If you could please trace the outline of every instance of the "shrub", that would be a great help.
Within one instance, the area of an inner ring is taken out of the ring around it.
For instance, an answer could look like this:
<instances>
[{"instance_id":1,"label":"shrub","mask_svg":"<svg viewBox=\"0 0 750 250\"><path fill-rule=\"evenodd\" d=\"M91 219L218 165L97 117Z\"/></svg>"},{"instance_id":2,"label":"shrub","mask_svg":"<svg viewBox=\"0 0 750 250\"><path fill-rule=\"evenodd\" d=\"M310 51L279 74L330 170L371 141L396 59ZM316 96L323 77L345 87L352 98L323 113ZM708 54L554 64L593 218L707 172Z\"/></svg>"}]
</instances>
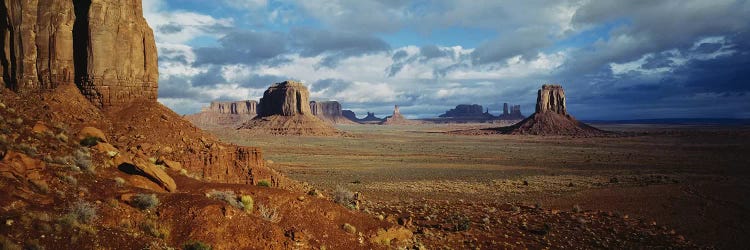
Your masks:
<instances>
[{"instance_id":1,"label":"shrub","mask_svg":"<svg viewBox=\"0 0 750 250\"><path fill-rule=\"evenodd\" d=\"M243 210L247 212L252 212L254 205L254 201L251 195L242 195L240 199L240 201L243 206Z\"/></svg>"},{"instance_id":2,"label":"shrub","mask_svg":"<svg viewBox=\"0 0 750 250\"><path fill-rule=\"evenodd\" d=\"M18 147L19 150L27 155L31 156L32 157L36 157L37 155L37 148L34 146L23 143L21 143Z\"/></svg>"},{"instance_id":3,"label":"shrub","mask_svg":"<svg viewBox=\"0 0 750 250\"><path fill-rule=\"evenodd\" d=\"M266 187L271 187L271 183L269 181L265 180L260 180L257 184L257 186Z\"/></svg>"},{"instance_id":4,"label":"shrub","mask_svg":"<svg viewBox=\"0 0 750 250\"><path fill-rule=\"evenodd\" d=\"M69 209L69 215L76 221L80 223L87 224L91 222L97 218L97 209L92 203L83 201L76 201Z\"/></svg>"},{"instance_id":5,"label":"shrub","mask_svg":"<svg viewBox=\"0 0 750 250\"><path fill-rule=\"evenodd\" d=\"M352 209L356 206L356 202L354 197L354 193L340 186L339 186L334 190L333 195L334 202L335 202L344 206L348 208Z\"/></svg>"},{"instance_id":6,"label":"shrub","mask_svg":"<svg viewBox=\"0 0 750 250\"><path fill-rule=\"evenodd\" d=\"M236 194L232 191L221 191L213 190L205 195L209 197L215 199L224 201L233 206L240 209L244 209L244 207L243 203L239 201Z\"/></svg>"},{"instance_id":7,"label":"shrub","mask_svg":"<svg viewBox=\"0 0 750 250\"><path fill-rule=\"evenodd\" d=\"M62 132L58 134L54 137L57 139L62 142L66 142L68 141L68 137Z\"/></svg>"},{"instance_id":8,"label":"shrub","mask_svg":"<svg viewBox=\"0 0 750 250\"><path fill-rule=\"evenodd\" d=\"M2 235L0 235L0 249L16 250L20 250L22 249L21 246L20 246L11 240Z\"/></svg>"},{"instance_id":9,"label":"shrub","mask_svg":"<svg viewBox=\"0 0 750 250\"><path fill-rule=\"evenodd\" d=\"M80 141L80 145L86 147L92 147L97 145L100 141L101 140L97 137L93 136L88 136Z\"/></svg>"},{"instance_id":10,"label":"shrub","mask_svg":"<svg viewBox=\"0 0 750 250\"><path fill-rule=\"evenodd\" d=\"M448 221L451 226L451 230L455 231L455 232L468 230L470 227L470 223L469 219L465 216L461 215L455 215L448 219Z\"/></svg>"},{"instance_id":11,"label":"shrub","mask_svg":"<svg viewBox=\"0 0 750 250\"><path fill-rule=\"evenodd\" d=\"M64 175L66 176L62 176L62 180L69 184L73 185L77 185L77 179L75 177L68 175Z\"/></svg>"},{"instance_id":12,"label":"shrub","mask_svg":"<svg viewBox=\"0 0 750 250\"><path fill-rule=\"evenodd\" d=\"M264 219L270 222L277 222L281 219L275 207L266 206L262 204L258 204L257 209L260 216Z\"/></svg>"},{"instance_id":13,"label":"shrub","mask_svg":"<svg viewBox=\"0 0 750 250\"><path fill-rule=\"evenodd\" d=\"M145 232L154 237L162 239L166 239L169 236L170 232L167 228L161 226L155 222L151 220L147 220L147 221L141 224L141 227Z\"/></svg>"},{"instance_id":14,"label":"shrub","mask_svg":"<svg viewBox=\"0 0 750 250\"><path fill-rule=\"evenodd\" d=\"M94 165L92 164L91 157L90 153L87 148L80 148L74 152L74 161L76 166L83 170L94 173L95 169Z\"/></svg>"},{"instance_id":15,"label":"shrub","mask_svg":"<svg viewBox=\"0 0 750 250\"><path fill-rule=\"evenodd\" d=\"M205 243L198 241L190 241L183 246L184 250L211 250L212 248L211 246L206 243Z\"/></svg>"},{"instance_id":16,"label":"shrub","mask_svg":"<svg viewBox=\"0 0 750 250\"><path fill-rule=\"evenodd\" d=\"M142 194L142 193L134 196L131 202L132 205L142 210L146 210L151 209L157 207L160 203L160 202L158 198L155 194Z\"/></svg>"},{"instance_id":17,"label":"shrub","mask_svg":"<svg viewBox=\"0 0 750 250\"><path fill-rule=\"evenodd\" d=\"M114 180L116 184L117 187L122 187L125 183L126 182L123 178L119 177L115 177Z\"/></svg>"}]
</instances>

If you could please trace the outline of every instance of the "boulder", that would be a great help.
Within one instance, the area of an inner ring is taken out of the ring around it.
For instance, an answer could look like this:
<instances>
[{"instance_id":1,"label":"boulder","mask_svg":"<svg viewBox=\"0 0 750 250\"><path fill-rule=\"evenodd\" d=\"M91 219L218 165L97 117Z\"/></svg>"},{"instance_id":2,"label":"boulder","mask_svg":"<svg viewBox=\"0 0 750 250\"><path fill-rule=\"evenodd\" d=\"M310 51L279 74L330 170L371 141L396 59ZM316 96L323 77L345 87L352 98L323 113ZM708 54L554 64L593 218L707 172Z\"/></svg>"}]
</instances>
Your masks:
<instances>
[{"instance_id":1,"label":"boulder","mask_svg":"<svg viewBox=\"0 0 750 250\"><path fill-rule=\"evenodd\" d=\"M99 140L103 142L107 142L107 138L103 131L97 128L93 127L84 127L78 132L77 137L78 141L82 140L88 137L95 137L99 139Z\"/></svg>"},{"instance_id":2,"label":"boulder","mask_svg":"<svg viewBox=\"0 0 750 250\"><path fill-rule=\"evenodd\" d=\"M133 174L140 175L146 177L160 186L169 192L175 192L177 188L174 180L165 172L155 165L147 161L140 158L136 158L129 160L125 155L119 156L115 159L115 163L119 169L129 174Z\"/></svg>"}]
</instances>

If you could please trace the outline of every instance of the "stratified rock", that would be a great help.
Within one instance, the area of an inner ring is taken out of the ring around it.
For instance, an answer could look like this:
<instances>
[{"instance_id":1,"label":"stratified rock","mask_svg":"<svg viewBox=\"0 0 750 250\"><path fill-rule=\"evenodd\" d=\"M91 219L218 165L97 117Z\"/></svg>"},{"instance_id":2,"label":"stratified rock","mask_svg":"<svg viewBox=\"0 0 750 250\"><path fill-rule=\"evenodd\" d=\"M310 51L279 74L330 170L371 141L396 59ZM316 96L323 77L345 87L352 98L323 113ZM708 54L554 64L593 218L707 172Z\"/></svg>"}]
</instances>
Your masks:
<instances>
[{"instance_id":1,"label":"stratified rock","mask_svg":"<svg viewBox=\"0 0 750 250\"><path fill-rule=\"evenodd\" d=\"M548 85L544 84L538 92L537 102L536 107L536 113L542 113L551 112L556 113L562 115L568 115L566 105L565 93L561 85Z\"/></svg>"},{"instance_id":2,"label":"stratified rock","mask_svg":"<svg viewBox=\"0 0 750 250\"><path fill-rule=\"evenodd\" d=\"M406 119L400 112L399 107L398 105L395 105L393 114L391 116L387 117L386 117L384 121L379 124L384 125L411 125L420 124L420 122L415 121Z\"/></svg>"},{"instance_id":3,"label":"stratified rock","mask_svg":"<svg viewBox=\"0 0 750 250\"><path fill-rule=\"evenodd\" d=\"M0 52L0 71L3 77L0 81L1 85L16 91L29 91L39 89L50 89L65 83L73 83L75 73L73 43L73 29L76 18L73 1L66 1L60 0L54 1L4 0L0 5Z\"/></svg>"},{"instance_id":4,"label":"stratified rock","mask_svg":"<svg viewBox=\"0 0 750 250\"><path fill-rule=\"evenodd\" d=\"M276 115L286 116L307 115L312 115L309 104L309 91L302 83L291 81L287 81L274 84L265 91L263 97L260 101L258 116L260 117L264 117Z\"/></svg>"},{"instance_id":5,"label":"stratified rock","mask_svg":"<svg viewBox=\"0 0 750 250\"><path fill-rule=\"evenodd\" d=\"M510 134L552 135L585 136L601 136L607 133L578 121L572 116L568 114L566 106L565 94L561 85L543 85L538 92L536 112L519 123L512 126L500 129L503 133Z\"/></svg>"},{"instance_id":6,"label":"stratified rock","mask_svg":"<svg viewBox=\"0 0 750 250\"><path fill-rule=\"evenodd\" d=\"M17 92L26 92L41 89L52 89L62 84L76 83L83 94L94 104L99 107L106 107L118 106L138 100L155 101L157 96L158 80L157 52L153 33L142 14L141 0L126 1L108 0L80 1L48 0L5 0L0 7L3 19L0 23L1 42L0 59L4 62L0 66L3 76L1 81L3 85Z\"/></svg>"},{"instance_id":7,"label":"stratified rock","mask_svg":"<svg viewBox=\"0 0 750 250\"><path fill-rule=\"evenodd\" d=\"M77 82L84 95L97 106L106 107L118 106L137 100L155 101L157 97L158 79L157 51L153 31L148 25L143 15L141 0L124 1L116 0L93 0L89 6L85 6L88 1L76 1L76 13L84 13L83 9L88 9L88 17L79 14L76 22L86 22L88 33L82 30L75 30L74 34L75 40L84 39L89 42L76 41L76 45L85 43L86 63L77 68L86 68L85 72L76 73L79 78ZM84 47L75 46L75 53L83 53ZM76 62L77 65L85 62Z\"/></svg>"},{"instance_id":8,"label":"stratified rock","mask_svg":"<svg viewBox=\"0 0 750 250\"><path fill-rule=\"evenodd\" d=\"M320 119L334 124L351 124L356 123L351 120L343 116L343 114L340 103L336 101L310 101L310 107L313 115L314 115Z\"/></svg>"},{"instance_id":9,"label":"stratified rock","mask_svg":"<svg viewBox=\"0 0 750 250\"><path fill-rule=\"evenodd\" d=\"M254 118L257 114L257 102L252 100L245 100L247 101L223 102L211 102L210 106L202 109L200 113L185 116L185 118L200 128L207 129L218 127L230 127L234 128Z\"/></svg>"},{"instance_id":10,"label":"stratified rock","mask_svg":"<svg viewBox=\"0 0 750 250\"><path fill-rule=\"evenodd\" d=\"M310 135L327 136L341 134L331 125L314 116L310 108L310 104L308 100L309 92L307 88L300 83L292 81L286 81L272 85L266 90L259 104L259 115L239 127L246 132L254 133L280 135Z\"/></svg>"}]
</instances>

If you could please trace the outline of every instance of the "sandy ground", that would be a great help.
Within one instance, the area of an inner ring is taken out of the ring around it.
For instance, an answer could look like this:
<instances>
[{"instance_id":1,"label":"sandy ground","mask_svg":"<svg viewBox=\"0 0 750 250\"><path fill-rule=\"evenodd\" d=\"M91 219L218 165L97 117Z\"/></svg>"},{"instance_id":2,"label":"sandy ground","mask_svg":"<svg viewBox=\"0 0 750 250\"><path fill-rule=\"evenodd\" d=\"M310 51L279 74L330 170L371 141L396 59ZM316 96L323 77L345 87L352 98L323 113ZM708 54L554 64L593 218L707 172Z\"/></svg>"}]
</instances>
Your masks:
<instances>
[{"instance_id":1,"label":"sandy ground","mask_svg":"<svg viewBox=\"0 0 750 250\"><path fill-rule=\"evenodd\" d=\"M342 137L312 137L238 136L234 130L212 130L225 141L263 148L270 166L295 179L329 191L339 187L362 192L370 202L364 206L376 212L416 203L437 204L444 202L474 202L494 207L504 203L527 204L551 210L570 210L575 206L586 211L608 213L671 229L698 245L731 248L750 244L750 240L744 237L749 232L750 185L747 181L750 170L750 127L671 126L649 125L600 125L602 129L624 132L622 137L595 138L546 137L501 135L491 136L467 136L446 134L441 132L489 126L480 124L455 125L383 126L371 125L347 125L337 127L348 134Z\"/></svg>"}]
</instances>

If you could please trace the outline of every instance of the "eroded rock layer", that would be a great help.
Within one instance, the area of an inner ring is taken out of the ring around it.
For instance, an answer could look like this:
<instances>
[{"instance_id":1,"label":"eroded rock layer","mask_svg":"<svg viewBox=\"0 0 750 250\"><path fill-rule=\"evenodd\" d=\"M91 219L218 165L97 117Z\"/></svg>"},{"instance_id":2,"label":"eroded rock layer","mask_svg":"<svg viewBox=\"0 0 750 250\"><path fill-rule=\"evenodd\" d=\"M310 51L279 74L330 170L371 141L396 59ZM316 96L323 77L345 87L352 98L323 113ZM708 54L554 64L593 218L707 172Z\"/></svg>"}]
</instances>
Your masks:
<instances>
[{"instance_id":1,"label":"eroded rock layer","mask_svg":"<svg viewBox=\"0 0 750 250\"><path fill-rule=\"evenodd\" d=\"M400 113L399 107L397 104L394 108L394 113L390 116L385 118L383 122L379 123L382 125L411 125L418 124L421 122L410 120L406 118Z\"/></svg>"},{"instance_id":2,"label":"eroded rock layer","mask_svg":"<svg viewBox=\"0 0 750 250\"><path fill-rule=\"evenodd\" d=\"M25 92L43 89L52 89L62 84L75 82L83 94L96 106L106 108L120 106L137 100L155 101L157 96L158 80L157 52L153 33L143 16L141 1L93 0L70 1L60 0L3 0L0 9L3 17L0 21L0 40L3 48L0 52L0 70L3 76L1 81L4 86L18 92Z\"/></svg>"}]
</instances>

